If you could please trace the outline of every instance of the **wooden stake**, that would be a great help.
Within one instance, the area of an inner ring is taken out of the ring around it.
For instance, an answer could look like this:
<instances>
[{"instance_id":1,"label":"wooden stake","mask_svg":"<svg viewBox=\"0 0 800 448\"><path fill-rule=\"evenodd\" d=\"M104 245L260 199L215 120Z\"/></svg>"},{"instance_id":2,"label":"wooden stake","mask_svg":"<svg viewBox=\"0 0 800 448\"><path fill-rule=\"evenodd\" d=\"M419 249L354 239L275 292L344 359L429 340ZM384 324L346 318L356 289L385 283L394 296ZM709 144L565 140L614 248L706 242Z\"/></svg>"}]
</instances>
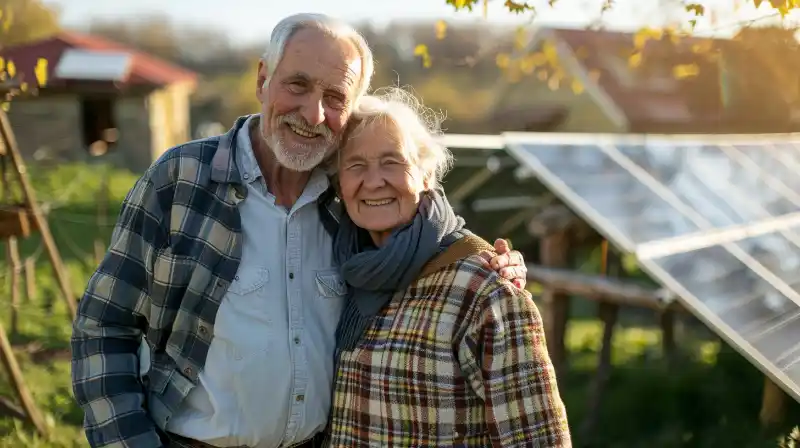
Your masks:
<instances>
[{"instance_id":1,"label":"wooden stake","mask_svg":"<svg viewBox=\"0 0 800 448\"><path fill-rule=\"evenodd\" d=\"M569 315L569 308L570 300L569 296L544 285L541 297L543 305L542 311L548 350L557 376L561 376L566 368L567 360L565 337ZM540 259L542 264L549 267L566 267L568 263L569 245L569 234L565 231L548 235L540 241Z\"/></svg>"},{"instance_id":2,"label":"wooden stake","mask_svg":"<svg viewBox=\"0 0 800 448\"><path fill-rule=\"evenodd\" d=\"M14 355L4 327L0 322L0 356L7 373L12 386L28 418L28 422L32 424L40 435L47 436L47 429L44 420L37 407L30 392L25 383L23 375Z\"/></svg>"},{"instance_id":3,"label":"wooden stake","mask_svg":"<svg viewBox=\"0 0 800 448\"><path fill-rule=\"evenodd\" d=\"M98 228L96 237L94 242L95 264L99 265L104 257L106 250L105 230L107 227L109 194L108 170L103 170L101 177L96 199L97 205L97 224Z\"/></svg>"},{"instance_id":4,"label":"wooden stake","mask_svg":"<svg viewBox=\"0 0 800 448\"><path fill-rule=\"evenodd\" d=\"M36 293L35 270L35 261L33 257L27 257L24 264L25 280L25 285L26 297L28 302L32 302Z\"/></svg>"},{"instance_id":5,"label":"wooden stake","mask_svg":"<svg viewBox=\"0 0 800 448\"><path fill-rule=\"evenodd\" d=\"M11 310L10 333L12 337L18 335L18 324L21 290L21 264L18 245L18 241L16 237L10 237L7 241L7 257L9 264L10 282Z\"/></svg>"},{"instance_id":6,"label":"wooden stake","mask_svg":"<svg viewBox=\"0 0 800 448\"><path fill-rule=\"evenodd\" d=\"M760 423L764 429L771 429L783 423L786 411L787 401L786 393L767 376L765 374L764 381L764 387L762 399L762 405L759 416Z\"/></svg>"},{"instance_id":7,"label":"wooden stake","mask_svg":"<svg viewBox=\"0 0 800 448\"><path fill-rule=\"evenodd\" d=\"M22 191L23 201L32 215L33 219L41 234L42 241L48 254L57 281L71 317L74 320L77 310L75 298L70 286L64 265L44 215L38 204L34 191L28 179L25 165L18 147L6 113L0 109L0 133L12 162Z\"/></svg>"}]
</instances>

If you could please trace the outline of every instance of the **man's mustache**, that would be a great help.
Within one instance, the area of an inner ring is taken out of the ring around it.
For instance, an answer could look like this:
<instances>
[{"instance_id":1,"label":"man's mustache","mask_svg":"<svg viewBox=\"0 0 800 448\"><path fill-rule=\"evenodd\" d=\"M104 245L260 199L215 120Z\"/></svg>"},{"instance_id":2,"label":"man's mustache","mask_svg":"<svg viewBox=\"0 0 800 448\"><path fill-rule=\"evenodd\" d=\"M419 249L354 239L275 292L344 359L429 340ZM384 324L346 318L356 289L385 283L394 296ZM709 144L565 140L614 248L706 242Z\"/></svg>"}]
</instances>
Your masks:
<instances>
[{"instance_id":1,"label":"man's mustache","mask_svg":"<svg viewBox=\"0 0 800 448\"><path fill-rule=\"evenodd\" d=\"M296 114L286 114L278 117L279 125L284 123L307 130L313 133L321 135L324 138L329 141L333 139L333 132L323 123L313 126L309 125L304 118Z\"/></svg>"}]
</instances>

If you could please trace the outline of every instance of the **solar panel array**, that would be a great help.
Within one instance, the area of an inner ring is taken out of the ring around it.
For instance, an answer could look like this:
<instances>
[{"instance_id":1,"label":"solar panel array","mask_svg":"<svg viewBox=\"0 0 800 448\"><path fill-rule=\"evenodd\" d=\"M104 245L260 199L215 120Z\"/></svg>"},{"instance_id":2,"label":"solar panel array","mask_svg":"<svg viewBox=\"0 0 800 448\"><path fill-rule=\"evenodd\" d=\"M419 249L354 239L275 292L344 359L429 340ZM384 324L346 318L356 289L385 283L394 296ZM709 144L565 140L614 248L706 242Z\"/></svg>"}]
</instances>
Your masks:
<instances>
[{"instance_id":1,"label":"solar panel array","mask_svg":"<svg viewBox=\"0 0 800 448\"><path fill-rule=\"evenodd\" d=\"M685 305L800 401L800 135L752 137L622 137L552 134L506 134L506 149L523 165L531 169L544 184L611 241L625 251L636 254L642 267L679 297Z\"/></svg>"}]
</instances>

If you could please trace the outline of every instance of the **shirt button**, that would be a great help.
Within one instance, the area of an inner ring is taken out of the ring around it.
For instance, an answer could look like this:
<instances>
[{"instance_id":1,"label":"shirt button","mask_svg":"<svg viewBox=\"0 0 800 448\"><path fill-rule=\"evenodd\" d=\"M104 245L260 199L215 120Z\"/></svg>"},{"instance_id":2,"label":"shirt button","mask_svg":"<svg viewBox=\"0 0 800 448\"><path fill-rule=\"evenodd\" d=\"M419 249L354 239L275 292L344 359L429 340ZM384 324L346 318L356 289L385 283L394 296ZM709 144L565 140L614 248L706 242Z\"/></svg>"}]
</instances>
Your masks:
<instances>
[{"instance_id":1,"label":"shirt button","mask_svg":"<svg viewBox=\"0 0 800 448\"><path fill-rule=\"evenodd\" d=\"M193 373L193 369L190 367L188 367L184 369L184 372L186 375L191 377Z\"/></svg>"},{"instance_id":2,"label":"shirt button","mask_svg":"<svg viewBox=\"0 0 800 448\"><path fill-rule=\"evenodd\" d=\"M200 325L199 327L199 331L201 335L206 335L208 332L208 330L206 326L204 325Z\"/></svg>"},{"instance_id":3,"label":"shirt button","mask_svg":"<svg viewBox=\"0 0 800 448\"><path fill-rule=\"evenodd\" d=\"M237 281L239 280L239 276L237 274L235 277L236 282Z\"/></svg>"},{"instance_id":4,"label":"shirt button","mask_svg":"<svg viewBox=\"0 0 800 448\"><path fill-rule=\"evenodd\" d=\"M249 174L244 174L243 178L246 180L250 178Z\"/></svg>"},{"instance_id":5,"label":"shirt button","mask_svg":"<svg viewBox=\"0 0 800 448\"><path fill-rule=\"evenodd\" d=\"M300 394L302 395L297 395L296 397L296 401L299 402L303 402L304 400L304 395Z\"/></svg>"},{"instance_id":6,"label":"shirt button","mask_svg":"<svg viewBox=\"0 0 800 448\"><path fill-rule=\"evenodd\" d=\"M294 279L294 275L293 273L289 273L289 279Z\"/></svg>"},{"instance_id":7,"label":"shirt button","mask_svg":"<svg viewBox=\"0 0 800 448\"><path fill-rule=\"evenodd\" d=\"M296 344L300 344L300 339L299 337L295 337L294 339L294 343Z\"/></svg>"}]
</instances>

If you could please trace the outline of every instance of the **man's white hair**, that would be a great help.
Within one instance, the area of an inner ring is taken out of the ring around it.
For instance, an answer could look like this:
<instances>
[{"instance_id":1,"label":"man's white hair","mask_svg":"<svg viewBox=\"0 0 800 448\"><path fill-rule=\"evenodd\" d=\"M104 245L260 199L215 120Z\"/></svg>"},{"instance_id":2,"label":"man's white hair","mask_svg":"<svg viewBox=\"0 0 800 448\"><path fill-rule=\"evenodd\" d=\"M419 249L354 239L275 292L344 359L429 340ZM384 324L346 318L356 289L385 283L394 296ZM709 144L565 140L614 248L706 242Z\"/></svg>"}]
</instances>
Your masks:
<instances>
[{"instance_id":1,"label":"man's white hair","mask_svg":"<svg viewBox=\"0 0 800 448\"><path fill-rule=\"evenodd\" d=\"M352 26L342 21L323 14L307 13L301 13L286 17L279 22L272 31L269 44L262 57L267 66L267 81L271 78L284 53L286 47L290 39L297 31L310 28L318 30L333 38L345 40L354 45L359 53L361 60L361 74L354 99L356 101L368 91L374 70L373 55L364 37Z\"/></svg>"},{"instance_id":2,"label":"man's white hair","mask_svg":"<svg viewBox=\"0 0 800 448\"><path fill-rule=\"evenodd\" d=\"M391 123L398 135L400 145L407 154L409 161L421 171L428 188L440 187L443 178L453 165L453 157L451 151L440 142L442 117L431 109L424 106L414 95L399 87L386 87L377 90L374 94L365 96L358 102L352 115L350 128L347 134L349 139L356 138L363 129L376 122Z\"/></svg>"}]
</instances>

